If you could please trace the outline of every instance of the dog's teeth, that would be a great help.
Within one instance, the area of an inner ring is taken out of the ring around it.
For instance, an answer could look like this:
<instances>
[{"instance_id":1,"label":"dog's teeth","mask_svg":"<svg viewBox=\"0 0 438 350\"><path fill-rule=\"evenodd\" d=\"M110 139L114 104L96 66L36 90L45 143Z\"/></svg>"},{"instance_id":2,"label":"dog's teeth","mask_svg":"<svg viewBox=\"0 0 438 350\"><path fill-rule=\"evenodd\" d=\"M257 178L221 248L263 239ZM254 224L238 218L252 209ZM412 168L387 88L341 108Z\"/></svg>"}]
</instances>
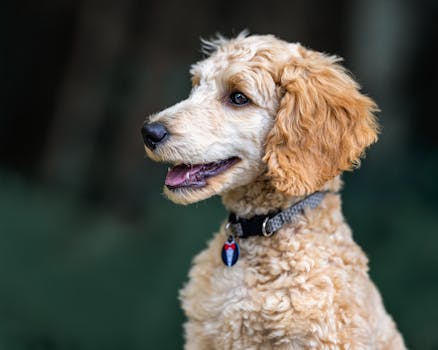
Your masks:
<instances>
[{"instance_id":1,"label":"dog's teeth","mask_svg":"<svg viewBox=\"0 0 438 350\"><path fill-rule=\"evenodd\" d=\"M172 167L168 167L167 170L167 172L170 172L171 168Z\"/></svg>"},{"instance_id":2,"label":"dog's teeth","mask_svg":"<svg viewBox=\"0 0 438 350\"><path fill-rule=\"evenodd\" d=\"M190 176L189 172L187 172L185 176L185 178L188 182Z\"/></svg>"}]
</instances>

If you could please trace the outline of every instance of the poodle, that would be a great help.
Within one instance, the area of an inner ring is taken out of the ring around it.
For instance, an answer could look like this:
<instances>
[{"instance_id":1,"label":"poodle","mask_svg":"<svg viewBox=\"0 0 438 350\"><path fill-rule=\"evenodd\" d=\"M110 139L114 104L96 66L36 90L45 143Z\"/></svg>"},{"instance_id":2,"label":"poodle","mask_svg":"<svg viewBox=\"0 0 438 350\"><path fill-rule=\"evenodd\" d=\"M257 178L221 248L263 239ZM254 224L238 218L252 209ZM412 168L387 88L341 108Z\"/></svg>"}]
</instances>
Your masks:
<instances>
[{"instance_id":1,"label":"poodle","mask_svg":"<svg viewBox=\"0 0 438 350\"><path fill-rule=\"evenodd\" d=\"M164 184L164 194L175 203L190 204L219 194L230 215L203 251L194 260L187 283L180 294L183 309L187 317L185 328L185 349L404 349L404 341L392 319L385 310L380 294L368 275L367 256L353 240L351 231L342 214L340 194L342 172L357 167L365 149L377 140L379 128L375 115L377 104L360 92L357 84L340 64L341 59L308 49L297 43L288 43L270 35L248 35L244 33L232 39L219 38L202 42L206 58L191 67L192 91L187 99L148 118L141 129L146 152L153 161L171 163Z\"/></svg>"}]
</instances>

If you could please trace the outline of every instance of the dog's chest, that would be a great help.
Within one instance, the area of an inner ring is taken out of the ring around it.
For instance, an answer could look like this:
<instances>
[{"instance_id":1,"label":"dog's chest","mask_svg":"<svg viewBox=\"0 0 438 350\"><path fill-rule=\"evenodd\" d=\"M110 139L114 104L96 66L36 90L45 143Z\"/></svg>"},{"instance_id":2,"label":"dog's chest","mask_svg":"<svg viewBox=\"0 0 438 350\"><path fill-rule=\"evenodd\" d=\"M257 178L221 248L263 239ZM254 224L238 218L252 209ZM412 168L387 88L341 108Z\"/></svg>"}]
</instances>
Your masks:
<instances>
[{"instance_id":1,"label":"dog's chest","mask_svg":"<svg viewBox=\"0 0 438 350\"><path fill-rule=\"evenodd\" d=\"M253 244L241 242L241 255L239 261L232 267L224 266L220 256L224 235L218 235L210 244L209 248L197 256L190 272L190 281L181 293L183 308L191 322L197 322L199 327L218 341L233 341L230 339L246 339L249 343L239 345L249 347L252 343L259 344L281 342L285 336L290 339L294 339L294 335L299 335L303 330L311 327L311 321L312 308L317 301L308 299L309 292L299 286L304 282L303 275L299 270L305 270L308 266L298 266L293 257L293 246L287 260L283 252ZM319 296L319 301L330 298L331 291L325 290ZM306 315L302 314L301 307L306 304ZM307 260L305 264L313 264ZM321 288L325 288L322 281ZM292 268L295 263L296 269Z\"/></svg>"}]
</instances>

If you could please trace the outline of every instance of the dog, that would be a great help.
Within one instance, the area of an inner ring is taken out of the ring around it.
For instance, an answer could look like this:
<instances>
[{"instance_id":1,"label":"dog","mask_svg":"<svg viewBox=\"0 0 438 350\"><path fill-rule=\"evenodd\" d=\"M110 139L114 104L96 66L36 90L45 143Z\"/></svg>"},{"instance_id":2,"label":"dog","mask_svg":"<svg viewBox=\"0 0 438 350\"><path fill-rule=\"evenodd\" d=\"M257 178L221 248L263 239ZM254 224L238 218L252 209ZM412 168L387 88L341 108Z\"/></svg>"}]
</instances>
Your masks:
<instances>
[{"instance_id":1,"label":"dog","mask_svg":"<svg viewBox=\"0 0 438 350\"><path fill-rule=\"evenodd\" d=\"M341 211L341 173L358 167L366 148L378 140L379 127L375 115L378 109L373 100L361 93L358 85L341 65L340 58L308 49L297 43L288 43L270 35L250 35L243 33L232 39L221 37L202 43L207 57L191 66L192 90L187 99L148 118L141 129L146 152L153 161L171 163L164 184L164 194L175 203L190 204L219 194L230 215L204 251L195 258L189 276L189 281L180 293L183 308L188 319L185 325L186 349L406 349L404 341L392 319L385 310L379 292L368 276L368 258L355 242Z\"/></svg>"}]
</instances>

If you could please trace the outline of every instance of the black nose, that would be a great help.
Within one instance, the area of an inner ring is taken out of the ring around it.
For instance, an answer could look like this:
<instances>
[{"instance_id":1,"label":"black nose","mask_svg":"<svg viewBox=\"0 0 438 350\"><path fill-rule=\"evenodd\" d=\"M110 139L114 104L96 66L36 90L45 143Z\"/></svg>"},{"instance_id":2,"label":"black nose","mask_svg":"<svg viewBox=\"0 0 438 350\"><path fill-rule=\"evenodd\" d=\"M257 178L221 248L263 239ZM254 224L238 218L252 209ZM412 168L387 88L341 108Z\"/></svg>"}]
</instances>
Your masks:
<instances>
[{"instance_id":1,"label":"black nose","mask_svg":"<svg viewBox=\"0 0 438 350\"><path fill-rule=\"evenodd\" d=\"M162 124L155 122L151 123L147 123L143 125L142 130L141 130L145 145L152 150L154 150L158 144L164 140L168 134L167 129Z\"/></svg>"}]
</instances>

